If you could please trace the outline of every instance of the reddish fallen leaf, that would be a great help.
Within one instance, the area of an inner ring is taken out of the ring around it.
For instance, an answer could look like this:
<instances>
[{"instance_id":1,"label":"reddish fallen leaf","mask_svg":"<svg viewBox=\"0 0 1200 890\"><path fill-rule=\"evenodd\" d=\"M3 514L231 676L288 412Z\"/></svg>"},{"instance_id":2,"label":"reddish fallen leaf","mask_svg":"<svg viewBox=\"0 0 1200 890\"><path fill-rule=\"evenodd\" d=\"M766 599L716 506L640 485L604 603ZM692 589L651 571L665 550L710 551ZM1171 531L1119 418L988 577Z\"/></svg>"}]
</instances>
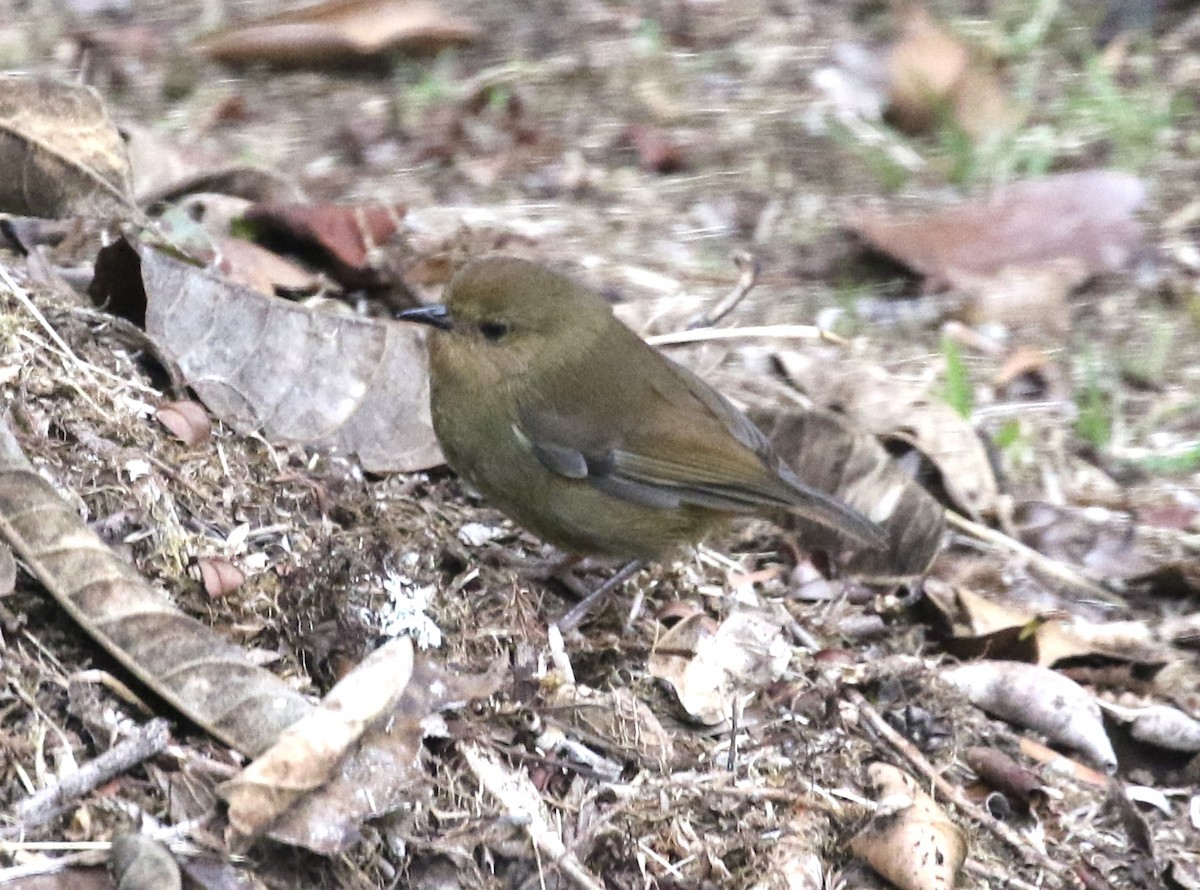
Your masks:
<instances>
[{"instance_id":1,"label":"reddish fallen leaf","mask_svg":"<svg viewBox=\"0 0 1200 890\"><path fill-rule=\"evenodd\" d=\"M1010 267L1038 267L1057 260L1077 260L1088 275L1125 269L1143 239L1143 226L1133 215L1145 201L1146 188L1139 178L1115 171L1091 170L1014 183L985 198L974 200L915 219L898 221L881 212L862 211L848 219L848 226L877 249L927 277L931 286L957 285L959 280L974 275L993 276Z\"/></svg>"},{"instance_id":2,"label":"reddish fallen leaf","mask_svg":"<svg viewBox=\"0 0 1200 890\"><path fill-rule=\"evenodd\" d=\"M156 417L172 434L186 445L194 447L207 439L211 433L211 421L203 405L194 401L174 401L165 403L157 410Z\"/></svg>"},{"instance_id":3,"label":"reddish fallen leaf","mask_svg":"<svg viewBox=\"0 0 1200 890\"><path fill-rule=\"evenodd\" d=\"M264 243L297 253L317 265L327 267L330 275L347 287L364 287L381 284L381 273L373 264L372 253L376 248L389 242L396 234L406 209L399 205L372 205L346 206L329 204L265 203L250 208L243 218L255 227L258 239Z\"/></svg>"},{"instance_id":4,"label":"reddish fallen leaf","mask_svg":"<svg viewBox=\"0 0 1200 890\"><path fill-rule=\"evenodd\" d=\"M648 172L663 174L677 173L686 169L687 163L683 147L661 128L638 125L630 125L622 134L617 143L618 147L632 147L637 153L641 167Z\"/></svg>"},{"instance_id":5,"label":"reddish fallen leaf","mask_svg":"<svg viewBox=\"0 0 1200 890\"><path fill-rule=\"evenodd\" d=\"M232 65L263 63L283 67L327 68L379 58L390 52L432 54L444 48L471 43L480 36L479 28L469 19L451 14L438 5L420 0L336 0L299 10L262 18L199 41L197 48L214 60Z\"/></svg>"},{"instance_id":6,"label":"reddish fallen leaf","mask_svg":"<svg viewBox=\"0 0 1200 890\"><path fill-rule=\"evenodd\" d=\"M207 557L196 560L196 566L206 593L213 599L221 598L238 590L245 581L245 574L228 560L220 557Z\"/></svg>"}]
</instances>

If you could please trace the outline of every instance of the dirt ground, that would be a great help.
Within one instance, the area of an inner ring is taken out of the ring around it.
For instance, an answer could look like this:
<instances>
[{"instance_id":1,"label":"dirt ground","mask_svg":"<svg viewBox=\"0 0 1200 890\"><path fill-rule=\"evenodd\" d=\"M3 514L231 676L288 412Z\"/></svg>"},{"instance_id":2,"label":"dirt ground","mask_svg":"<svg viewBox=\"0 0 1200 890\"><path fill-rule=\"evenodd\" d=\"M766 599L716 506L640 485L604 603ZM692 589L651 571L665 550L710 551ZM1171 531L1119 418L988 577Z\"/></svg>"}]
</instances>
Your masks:
<instances>
[{"instance_id":1,"label":"dirt ground","mask_svg":"<svg viewBox=\"0 0 1200 890\"><path fill-rule=\"evenodd\" d=\"M212 5L133 3L119 26L148 26L147 51L92 52L92 78L115 120L215 156L280 172L314 201L379 202L407 209L396 255L404 280L381 300L436 299L445 277L426 272L496 248L524 254L566 271L613 299L619 315L646 336L679 332L738 285L737 252L753 254L762 272L725 326L820 324L849 341L845 346L748 338L663 348L731 394L769 405L792 386L781 354L804 353L825 367L853 359L927 388L935 402L959 379L1000 493L976 519L1020 538L1074 579L1102 583L1119 605L1093 598L1020 551L952 527L929 578L882 587L820 576L821 558L768 522L749 519L639 574L556 652L549 626L575 602L567 587L530 569L559 556L466 489L448 469L372 475L346 457L239 433L221 421L198 446L177 441L153 417L167 386L159 366L77 290L48 286L18 250L0 247L0 259L71 353L13 295L0 295L0 394L22 450L84 520L174 602L306 694L320 696L384 640L398 599L418 603L428 659L456 674L498 676L496 693L429 718L411 798L341 853L321 855L269 840L232 842L215 789L241 759L139 685L22 569L0 607L0 883L26 887L112 886L16 873L138 824L170 827L195 860L233 865L217 877L189 872L184 886L499 888L598 886L613 888L869 888L890 886L850 849L875 812L867 764L884 761L909 771L962 832L969 859L960 887L1200 887L1200 759L1137 742L1107 713L1120 764L1114 784L1085 756L1039 760L1027 743L1045 736L986 714L942 679L947 667L980 658L929 592L960 588L1036 615L1009 635L1025 640L1048 622L1124 623L1125 636L1048 664L1117 708L1165 704L1200 720L1195 614L1200 588L1200 255L1196 254L1200 21L1189 4L1124 4L1123 36L1104 42L1102 3L938 2L931 14L986 59L1022 114L1018 135L984 152L950 125L907 136L878 121L879 144L840 123L819 73L836 66L848 44L878 61L897 38L899 8L876 2L457 2L482 37L458 49L336 72L219 67L187 48L214 13ZM1095 168L1133 172L1146 186L1145 240L1122 267L1087 276L1058 309L1034 303L993 317L865 247L845 224L854 210L930 211L1034 175ZM784 666L745 697L734 721L702 726L649 666L661 638L679 618L700 613L717 625L743 605L779 614ZM76 30L119 27L101 15L9 0L0 29L0 68L72 78ZM19 800L108 749L151 714L171 718L171 746L26 830L11 813ZM488 791L467 750L487 751L529 778L580 876L529 843L531 817ZM1031 808L997 801L966 762L971 748L1003 750L1036 773L1040 786ZM49 254L59 281L87 283L102 236L83 226ZM648 710L632 732L563 697L563 658L602 711ZM196 576L200 557L224 557L246 574L241 587L214 595ZM1024 395L994 381L1021 346L1041 355ZM949 507L961 462L921 470ZM598 756L600 766L545 747L547 726ZM274 7L249 0L224 8L231 23ZM888 446L915 466L912 444L890 436ZM602 564L579 573L593 587L612 570Z\"/></svg>"}]
</instances>

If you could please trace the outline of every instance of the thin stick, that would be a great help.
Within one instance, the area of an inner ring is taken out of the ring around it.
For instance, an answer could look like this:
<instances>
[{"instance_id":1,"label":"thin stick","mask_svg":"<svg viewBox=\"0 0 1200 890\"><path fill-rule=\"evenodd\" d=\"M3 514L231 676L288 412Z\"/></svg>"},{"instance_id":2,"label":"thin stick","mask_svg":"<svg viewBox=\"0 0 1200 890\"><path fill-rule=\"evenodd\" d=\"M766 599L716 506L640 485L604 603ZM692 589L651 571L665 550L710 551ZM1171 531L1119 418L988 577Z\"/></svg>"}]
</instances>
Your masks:
<instances>
[{"instance_id":1,"label":"thin stick","mask_svg":"<svg viewBox=\"0 0 1200 890\"><path fill-rule=\"evenodd\" d=\"M170 737L167 721L156 718L143 725L131 736L82 766L79 770L63 778L57 785L43 790L20 802L14 807L13 814L22 830L28 830L53 818L65 805L133 766L166 749Z\"/></svg>"},{"instance_id":2,"label":"thin stick","mask_svg":"<svg viewBox=\"0 0 1200 890\"><path fill-rule=\"evenodd\" d=\"M736 308L757 283L761 270L761 263L752 255L746 252L740 251L733 255L733 261L742 274L732 291L709 310L690 322L685 326L690 330L714 325Z\"/></svg>"},{"instance_id":3,"label":"thin stick","mask_svg":"<svg viewBox=\"0 0 1200 890\"><path fill-rule=\"evenodd\" d=\"M645 566L645 560L633 560L623 565L619 570L592 593L574 606L556 623L556 627L563 633L573 630L613 591Z\"/></svg>"},{"instance_id":4,"label":"thin stick","mask_svg":"<svg viewBox=\"0 0 1200 890\"><path fill-rule=\"evenodd\" d=\"M646 342L654 346L674 345L722 340L749 339L773 339L818 340L842 346L847 345L848 341L836 334L813 325L783 324L726 328L701 328L656 335L646 338Z\"/></svg>"},{"instance_id":5,"label":"thin stick","mask_svg":"<svg viewBox=\"0 0 1200 890\"><path fill-rule=\"evenodd\" d=\"M965 814L982 826L996 834L1025 857L1027 861L1038 866L1065 881L1070 869L1068 864L1056 861L1024 841L1019 834L974 803L957 787L948 782L916 747L888 724L857 689L847 688L844 693L845 697L856 706L875 732L881 736L904 758L937 788L939 792Z\"/></svg>"},{"instance_id":6,"label":"thin stick","mask_svg":"<svg viewBox=\"0 0 1200 890\"><path fill-rule=\"evenodd\" d=\"M1047 575L1106 604L1123 607L1127 605L1123 598L1101 586L1070 567L1040 553L1006 534L970 520L948 509L945 514L949 524L969 535L1026 559L1030 564Z\"/></svg>"}]
</instances>

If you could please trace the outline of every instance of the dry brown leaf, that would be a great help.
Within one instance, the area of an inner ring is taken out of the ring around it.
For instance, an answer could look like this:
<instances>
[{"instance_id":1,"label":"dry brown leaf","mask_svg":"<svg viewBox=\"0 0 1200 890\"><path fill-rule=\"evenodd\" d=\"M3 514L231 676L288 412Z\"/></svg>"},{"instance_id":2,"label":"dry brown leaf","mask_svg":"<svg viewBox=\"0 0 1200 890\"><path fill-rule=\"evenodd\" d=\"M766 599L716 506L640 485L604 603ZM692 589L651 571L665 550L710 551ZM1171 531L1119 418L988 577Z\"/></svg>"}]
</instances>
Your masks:
<instances>
[{"instance_id":1,"label":"dry brown leaf","mask_svg":"<svg viewBox=\"0 0 1200 890\"><path fill-rule=\"evenodd\" d=\"M834 414L817 411L751 412L752 418L767 435L775 451L805 483L830 494L853 507L884 528L888 541L887 547L853 549L839 567L847 575L869 583L897 583L925 573L941 545L945 516L942 506L901 469L874 438L858 431ZM810 550L821 549L836 554L845 549L845 541L835 532L786 514L776 518L782 527L799 531L800 544Z\"/></svg>"},{"instance_id":2,"label":"dry brown leaf","mask_svg":"<svg viewBox=\"0 0 1200 890\"><path fill-rule=\"evenodd\" d=\"M674 746L672 738L650 708L627 689L600 691L567 683L556 688L549 701L556 720L568 726L587 742L647 768L665 770L674 757Z\"/></svg>"},{"instance_id":3,"label":"dry brown leaf","mask_svg":"<svg viewBox=\"0 0 1200 890\"><path fill-rule=\"evenodd\" d=\"M867 768L879 806L873 818L850 842L851 851L901 890L949 890L957 885L958 877L967 856L967 836L910 775L888 764L874 763Z\"/></svg>"},{"instance_id":4,"label":"dry brown leaf","mask_svg":"<svg viewBox=\"0 0 1200 890\"><path fill-rule=\"evenodd\" d=\"M430 715L490 696L508 679L506 668L500 664L481 674L462 674L440 667L424 657L416 658L413 675L391 714L366 732L348 757L344 758L327 783L312 793L306 794L270 828L269 835L274 840L303 847L328 856L344 851L359 839L362 822L385 815L421 797L429 777L421 758L426 723Z\"/></svg>"},{"instance_id":5,"label":"dry brown leaf","mask_svg":"<svg viewBox=\"0 0 1200 890\"><path fill-rule=\"evenodd\" d=\"M0 76L0 171L0 210L19 215L46 217L81 215L128 217L133 208L130 172L125 146L98 93L87 86L9 74Z\"/></svg>"},{"instance_id":6,"label":"dry brown leaf","mask_svg":"<svg viewBox=\"0 0 1200 890\"><path fill-rule=\"evenodd\" d=\"M651 675L671 685L688 714L702 723L714 725L733 717L737 701L777 679L790 661L791 649L782 632L783 622L779 616L766 610L737 609L713 630L707 615L699 614L683 620L662 635L648 658L647 667Z\"/></svg>"},{"instance_id":7,"label":"dry brown leaf","mask_svg":"<svg viewBox=\"0 0 1200 890\"><path fill-rule=\"evenodd\" d=\"M928 391L928 387L892 376L877 366L845 359L831 362L806 354L781 350L774 356L786 376L819 405L846 415L858 428L881 438L905 442L924 454L940 471L946 492L960 509L974 517L992 511L998 494L997 482L983 442L970 424L946 402Z\"/></svg>"},{"instance_id":8,"label":"dry brown leaf","mask_svg":"<svg viewBox=\"0 0 1200 890\"><path fill-rule=\"evenodd\" d=\"M377 248L388 243L398 233L405 208L399 205L363 204L354 206L326 204L272 203L255 205L246 211L243 219L254 227L256 240L270 247L296 253L315 266L324 267L334 279L347 288L374 287L383 283L383 276L373 255Z\"/></svg>"},{"instance_id":9,"label":"dry brown leaf","mask_svg":"<svg viewBox=\"0 0 1200 890\"><path fill-rule=\"evenodd\" d=\"M975 140L1010 129L1017 121L1017 117L995 73L985 61L936 23L923 6L912 4L904 13L901 36L888 53L889 98L888 117L902 129L911 133L925 132L935 126L948 114Z\"/></svg>"},{"instance_id":10,"label":"dry brown leaf","mask_svg":"<svg viewBox=\"0 0 1200 890\"><path fill-rule=\"evenodd\" d=\"M218 598L223 597L238 590L246 580L243 572L226 559L218 557L206 557L197 559L196 566L206 593L211 598Z\"/></svg>"},{"instance_id":11,"label":"dry brown leaf","mask_svg":"<svg viewBox=\"0 0 1200 890\"><path fill-rule=\"evenodd\" d=\"M1093 622L1056 615L1045 615L1009 602L983 596L966 586L946 583L931 577L924 585L928 600L951 638L945 644L948 651L960 658L985 656L996 659L1019 660L1050 667L1066 659L1091 656L1143 665L1160 665L1171 659L1170 651L1155 641L1149 627L1142 621Z\"/></svg>"},{"instance_id":12,"label":"dry brown leaf","mask_svg":"<svg viewBox=\"0 0 1200 890\"><path fill-rule=\"evenodd\" d=\"M196 47L215 61L233 65L262 63L285 67L327 68L367 60L394 52L432 54L444 48L471 43L480 36L479 28L469 19L451 14L441 6L421 0L334 0L303 9L258 19L201 40Z\"/></svg>"},{"instance_id":13,"label":"dry brown leaf","mask_svg":"<svg viewBox=\"0 0 1200 890\"><path fill-rule=\"evenodd\" d=\"M347 752L371 724L392 713L412 677L414 656L411 638L403 637L390 641L369 655L331 690L314 710L283 732L273 746L246 767L238 776L221 786L220 793L229 803L229 820L237 831L249 837L257 836L300 798L325 784Z\"/></svg>"},{"instance_id":14,"label":"dry brown leaf","mask_svg":"<svg viewBox=\"0 0 1200 890\"><path fill-rule=\"evenodd\" d=\"M190 385L213 414L242 433L260 431L277 442L310 444L357 455L363 467L372 472L416 471L443 462L429 416L428 381L423 338L413 327L353 316L319 312L242 288L147 246L136 253L127 242L119 241L100 252L91 294L98 302L123 315L136 317L137 307L115 305L144 289L146 331L167 356L175 360Z\"/></svg>"},{"instance_id":15,"label":"dry brown leaf","mask_svg":"<svg viewBox=\"0 0 1200 890\"><path fill-rule=\"evenodd\" d=\"M950 669L943 673L942 677L965 693L972 703L994 716L1041 733L1054 743L1068 746L1083 753L1110 773L1117 768L1116 756L1103 724L1099 706L1091 695L1075 682L1050 669L1017 662L981 661Z\"/></svg>"},{"instance_id":16,"label":"dry brown leaf","mask_svg":"<svg viewBox=\"0 0 1200 890\"><path fill-rule=\"evenodd\" d=\"M137 124L126 124L123 128L132 172L133 192L138 203L143 206L174 200L193 193L206 193L236 196L251 201L296 201L304 199L303 190L289 178L279 171L238 162L192 145L185 145L161 133Z\"/></svg>"},{"instance_id":17,"label":"dry brown leaf","mask_svg":"<svg viewBox=\"0 0 1200 890\"><path fill-rule=\"evenodd\" d=\"M165 402L156 410L156 419L179 440L190 447L194 447L207 440L211 434L211 421L205 408L197 402L189 400Z\"/></svg>"},{"instance_id":18,"label":"dry brown leaf","mask_svg":"<svg viewBox=\"0 0 1200 890\"><path fill-rule=\"evenodd\" d=\"M308 701L272 674L251 664L247 652L219 637L211 629L172 606L166 593L150 587L128 563L117 557L81 519L76 511L29 465L6 423L0 418L0 535L73 620L114 658L183 715L234 749L253 756L273 743L279 732L309 711Z\"/></svg>"},{"instance_id":19,"label":"dry brown leaf","mask_svg":"<svg viewBox=\"0 0 1200 890\"><path fill-rule=\"evenodd\" d=\"M1086 276L1125 269L1144 239L1143 225L1133 216L1146 200L1146 188L1140 179L1129 174L1104 170L1087 170L1014 183L985 197L909 220L898 221L883 213L862 210L848 218L847 226L877 249L925 276L934 289L950 284L977 291L986 281L1010 269L1035 270L1060 261L1074 261Z\"/></svg>"},{"instance_id":20,"label":"dry brown leaf","mask_svg":"<svg viewBox=\"0 0 1200 890\"><path fill-rule=\"evenodd\" d=\"M211 265L231 282L248 287L263 295L274 296L278 291L305 293L317 291L321 280L319 276L289 259L251 242L237 238L218 236L212 240L216 251Z\"/></svg>"}]
</instances>

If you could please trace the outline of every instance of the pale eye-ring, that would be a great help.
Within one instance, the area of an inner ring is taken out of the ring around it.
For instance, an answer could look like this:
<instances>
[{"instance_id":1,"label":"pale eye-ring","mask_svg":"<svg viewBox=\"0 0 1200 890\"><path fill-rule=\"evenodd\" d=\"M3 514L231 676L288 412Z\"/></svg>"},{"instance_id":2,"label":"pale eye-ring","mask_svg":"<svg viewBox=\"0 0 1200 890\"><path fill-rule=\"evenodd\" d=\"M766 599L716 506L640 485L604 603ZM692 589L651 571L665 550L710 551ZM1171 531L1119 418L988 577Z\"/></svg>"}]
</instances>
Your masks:
<instances>
[{"instance_id":1,"label":"pale eye-ring","mask_svg":"<svg viewBox=\"0 0 1200 890\"><path fill-rule=\"evenodd\" d=\"M482 336L487 340L491 342L497 342L507 334L509 329L507 325L501 322L489 321L479 322L478 328Z\"/></svg>"}]
</instances>

